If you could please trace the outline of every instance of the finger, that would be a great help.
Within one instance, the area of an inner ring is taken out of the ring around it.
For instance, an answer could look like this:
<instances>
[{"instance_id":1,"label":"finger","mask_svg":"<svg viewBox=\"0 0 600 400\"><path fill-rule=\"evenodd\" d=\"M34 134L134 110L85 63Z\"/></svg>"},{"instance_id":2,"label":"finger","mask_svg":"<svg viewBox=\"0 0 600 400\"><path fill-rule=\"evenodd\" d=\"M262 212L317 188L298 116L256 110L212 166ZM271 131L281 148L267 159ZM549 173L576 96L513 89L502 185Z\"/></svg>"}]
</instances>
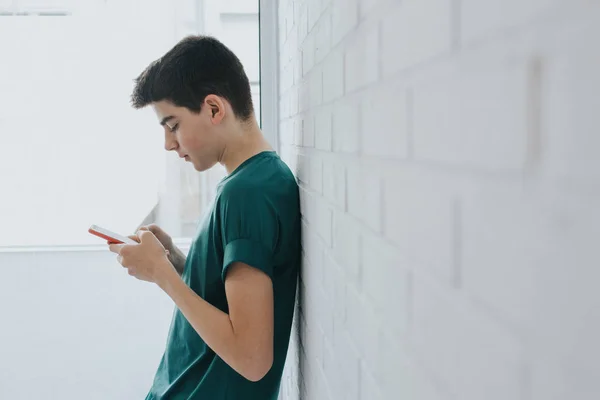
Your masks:
<instances>
[{"instance_id":1,"label":"finger","mask_svg":"<svg viewBox=\"0 0 600 400\"><path fill-rule=\"evenodd\" d=\"M150 232L155 233L159 231L160 231L160 227L156 224L152 223L154 224L147 225L146 227Z\"/></svg>"},{"instance_id":2,"label":"finger","mask_svg":"<svg viewBox=\"0 0 600 400\"><path fill-rule=\"evenodd\" d=\"M124 268L123 261L123 257L120 255L117 256L117 260Z\"/></svg>"},{"instance_id":3,"label":"finger","mask_svg":"<svg viewBox=\"0 0 600 400\"><path fill-rule=\"evenodd\" d=\"M124 246L124 244L118 244L114 243L109 245L109 250L114 253L119 254L120 254L122 249Z\"/></svg>"}]
</instances>

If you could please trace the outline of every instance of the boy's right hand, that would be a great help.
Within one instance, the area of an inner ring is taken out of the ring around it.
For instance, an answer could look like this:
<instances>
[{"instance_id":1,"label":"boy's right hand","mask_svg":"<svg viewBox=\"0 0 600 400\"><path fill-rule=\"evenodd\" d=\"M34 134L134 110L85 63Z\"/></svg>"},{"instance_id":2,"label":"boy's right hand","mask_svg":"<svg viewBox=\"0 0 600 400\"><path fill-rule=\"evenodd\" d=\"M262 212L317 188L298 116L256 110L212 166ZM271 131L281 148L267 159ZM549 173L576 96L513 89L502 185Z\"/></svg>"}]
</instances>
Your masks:
<instances>
[{"instance_id":1,"label":"boy's right hand","mask_svg":"<svg viewBox=\"0 0 600 400\"><path fill-rule=\"evenodd\" d=\"M143 226L138 229L152 232L160 242L166 250L172 252L173 242L172 238L163 230L158 225L154 224ZM140 241L137 235L129 235L128 237L138 242Z\"/></svg>"},{"instance_id":2,"label":"boy's right hand","mask_svg":"<svg viewBox=\"0 0 600 400\"><path fill-rule=\"evenodd\" d=\"M159 241L163 246L167 252L168 259L169 259L181 276L185 263L185 256L181 255L180 251L178 251L173 242L172 238L161 228L155 224L151 224L144 226L140 227L138 231L142 231L144 230L152 232ZM127 236L139 243L140 241L139 237L136 235Z\"/></svg>"}]
</instances>

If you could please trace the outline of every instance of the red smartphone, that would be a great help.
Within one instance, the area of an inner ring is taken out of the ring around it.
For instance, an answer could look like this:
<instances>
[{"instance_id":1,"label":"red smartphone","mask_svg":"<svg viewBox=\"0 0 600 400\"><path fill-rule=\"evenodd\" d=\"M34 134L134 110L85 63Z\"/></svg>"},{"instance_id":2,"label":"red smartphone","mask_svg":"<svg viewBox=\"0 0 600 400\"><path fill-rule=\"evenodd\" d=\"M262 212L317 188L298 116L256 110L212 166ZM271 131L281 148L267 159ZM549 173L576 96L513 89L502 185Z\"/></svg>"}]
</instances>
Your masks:
<instances>
[{"instance_id":1,"label":"red smartphone","mask_svg":"<svg viewBox=\"0 0 600 400\"><path fill-rule=\"evenodd\" d=\"M118 234L96 225L91 225L87 232L106 240L111 243L122 244L136 244L139 243L125 236Z\"/></svg>"}]
</instances>

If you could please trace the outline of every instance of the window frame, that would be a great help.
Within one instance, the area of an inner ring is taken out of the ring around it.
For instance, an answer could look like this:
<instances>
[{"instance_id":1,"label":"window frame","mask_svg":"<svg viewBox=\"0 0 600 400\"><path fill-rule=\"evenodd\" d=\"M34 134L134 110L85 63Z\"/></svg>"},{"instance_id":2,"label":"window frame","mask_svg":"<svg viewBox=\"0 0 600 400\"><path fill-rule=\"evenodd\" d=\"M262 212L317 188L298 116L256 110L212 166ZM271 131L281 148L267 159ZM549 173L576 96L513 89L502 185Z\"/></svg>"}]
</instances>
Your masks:
<instances>
[{"instance_id":1,"label":"window frame","mask_svg":"<svg viewBox=\"0 0 600 400\"><path fill-rule=\"evenodd\" d=\"M278 42L278 9L277 2L269 0L259 0L259 64L261 116L260 119L261 128L265 137L274 149L279 153L279 137L278 133L279 125L279 71Z\"/></svg>"}]
</instances>

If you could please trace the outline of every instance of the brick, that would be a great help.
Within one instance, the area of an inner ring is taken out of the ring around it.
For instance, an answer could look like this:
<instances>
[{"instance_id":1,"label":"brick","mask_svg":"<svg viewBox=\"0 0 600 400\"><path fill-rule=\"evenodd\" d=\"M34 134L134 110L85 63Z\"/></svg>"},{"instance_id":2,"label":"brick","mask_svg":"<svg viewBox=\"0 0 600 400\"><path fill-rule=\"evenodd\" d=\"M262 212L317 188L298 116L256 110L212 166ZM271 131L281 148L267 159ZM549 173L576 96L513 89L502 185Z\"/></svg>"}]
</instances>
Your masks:
<instances>
[{"instance_id":1,"label":"brick","mask_svg":"<svg viewBox=\"0 0 600 400\"><path fill-rule=\"evenodd\" d=\"M351 400L359 400L360 392L360 359L359 355L351 342L348 332L344 331L340 332L336 332L334 338L334 350L336 355L339 359L341 385L336 392L341 398Z\"/></svg>"},{"instance_id":2,"label":"brick","mask_svg":"<svg viewBox=\"0 0 600 400\"><path fill-rule=\"evenodd\" d=\"M597 128L600 124L600 99L597 94L600 90L600 82L597 78L597 73L600 68L600 53L590 50L594 44L594 39L600 35L597 21L584 24L573 33L560 35L560 41L544 62L541 73L541 85L543 89L542 114L544 164L547 174L567 182L578 182L583 186L595 183L597 188L600 181L600 160L596 150L600 147L600 137L597 133Z\"/></svg>"},{"instance_id":3,"label":"brick","mask_svg":"<svg viewBox=\"0 0 600 400\"><path fill-rule=\"evenodd\" d=\"M292 63L299 50L297 29L293 29L287 37L287 41L281 50L282 54L282 62L288 63Z\"/></svg>"},{"instance_id":4,"label":"brick","mask_svg":"<svg viewBox=\"0 0 600 400\"><path fill-rule=\"evenodd\" d=\"M315 41L315 63L319 63L325 59L331 48L331 11L327 10L323 15L319 22L316 25L314 29Z\"/></svg>"},{"instance_id":5,"label":"brick","mask_svg":"<svg viewBox=\"0 0 600 400\"><path fill-rule=\"evenodd\" d=\"M331 400L335 399L331 396L329 386L323 371L320 367L310 369L306 368L308 375L302 382L306 382L307 387L306 392L299 398L312 398L317 397L322 398L325 400Z\"/></svg>"},{"instance_id":6,"label":"brick","mask_svg":"<svg viewBox=\"0 0 600 400\"><path fill-rule=\"evenodd\" d=\"M517 171L522 169L527 161L529 136L528 125L528 113L530 109L528 102L528 64L520 62L484 71L474 72L464 76L457 77L447 82L414 89L413 101L414 115L414 158L458 165L505 171Z\"/></svg>"},{"instance_id":7,"label":"brick","mask_svg":"<svg viewBox=\"0 0 600 400\"><path fill-rule=\"evenodd\" d=\"M381 314L386 316L386 325L395 332L401 334L407 330L409 315L409 281L408 272L409 264L394 247L384 242L380 237L364 234L362 238L362 255L361 259L362 277L362 288L367 297L373 300L373 304Z\"/></svg>"},{"instance_id":8,"label":"brick","mask_svg":"<svg viewBox=\"0 0 600 400\"><path fill-rule=\"evenodd\" d=\"M517 399L521 396L522 365L523 359L522 346L515 338L511 332L477 309L448 292L446 288L424 279L414 279L413 316L414 331L411 341L416 352L428 369L455 393L457 398L466 400L487 399L492 400Z\"/></svg>"},{"instance_id":9,"label":"brick","mask_svg":"<svg viewBox=\"0 0 600 400\"><path fill-rule=\"evenodd\" d=\"M292 109L292 96L298 97L298 92L294 89L290 89L280 97L281 105L281 118L289 118L293 116Z\"/></svg>"},{"instance_id":10,"label":"brick","mask_svg":"<svg viewBox=\"0 0 600 400\"><path fill-rule=\"evenodd\" d=\"M281 119L279 123L279 140L280 144L285 145L293 144L294 139L293 134L294 136L293 127L293 121L286 119Z\"/></svg>"},{"instance_id":11,"label":"brick","mask_svg":"<svg viewBox=\"0 0 600 400\"><path fill-rule=\"evenodd\" d=\"M343 211L346 209L346 182L345 167L338 161L334 159L324 160L323 165L323 193L326 199Z\"/></svg>"},{"instance_id":12,"label":"brick","mask_svg":"<svg viewBox=\"0 0 600 400\"><path fill-rule=\"evenodd\" d=\"M323 191L323 164L321 160L317 157L312 157L309 163L310 185L313 190L317 193L321 194Z\"/></svg>"},{"instance_id":13,"label":"brick","mask_svg":"<svg viewBox=\"0 0 600 400\"><path fill-rule=\"evenodd\" d=\"M325 245L330 248L332 244L332 210L320 197L316 202L317 204L315 210L315 224L317 231L323 240Z\"/></svg>"},{"instance_id":14,"label":"brick","mask_svg":"<svg viewBox=\"0 0 600 400\"><path fill-rule=\"evenodd\" d=\"M344 60L343 53L337 49L336 51L331 53L324 59L323 74L323 100L325 103L330 102L342 96L344 92Z\"/></svg>"},{"instance_id":15,"label":"brick","mask_svg":"<svg viewBox=\"0 0 600 400\"><path fill-rule=\"evenodd\" d=\"M332 149L332 120L333 118L332 107L328 106L323 107L319 107L316 111L315 120L315 131L319 134L316 134L315 141L315 147L320 150L331 151Z\"/></svg>"},{"instance_id":16,"label":"brick","mask_svg":"<svg viewBox=\"0 0 600 400\"><path fill-rule=\"evenodd\" d=\"M361 362L360 379L360 400L383 400L384 398L374 377L370 372L368 368Z\"/></svg>"},{"instance_id":17,"label":"brick","mask_svg":"<svg viewBox=\"0 0 600 400\"><path fill-rule=\"evenodd\" d=\"M299 50L295 50L294 53L294 59L290 62L290 66L291 64L293 68L293 83L294 85L298 85L302 80L302 76L303 72L302 67L302 52Z\"/></svg>"},{"instance_id":18,"label":"brick","mask_svg":"<svg viewBox=\"0 0 600 400\"><path fill-rule=\"evenodd\" d=\"M344 303L346 286L344 282L344 275L341 268L331 256L329 252L324 252L322 261L323 269L323 288L326 301L321 305L328 310L322 323L324 333L327 338L332 338L335 326L341 326L346 317L346 310Z\"/></svg>"},{"instance_id":19,"label":"brick","mask_svg":"<svg viewBox=\"0 0 600 400\"><path fill-rule=\"evenodd\" d=\"M301 279L306 286L312 291L318 290L321 285L322 276L321 271L323 267L322 262L322 258L317 255L322 254L322 246L319 242L320 239L310 230L311 226L307 224L303 224L307 228L307 232L303 233L303 239L302 243L305 254L305 267L303 270Z\"/></svg>"},{"instance_id":20,"label":"brick","mask_svg":"<svg viewBox=\"0 0 600 400\"><path fill-rule=\"evenodd\" d=\"M315 138L314 115L310 112L301 117L302 125L302 140L301 144L305 147L314 147Z\"/></svg>"},{"instance_id":21,"label":"brick","mask_svg":"<svg viewBox=\"0 0 600 400\"><path fill-rule=\"evenodd\" d=\"M364 205L362 212L361 218L365 224L371 228L375 233L381 233L383 224L383 186L382 179L375 170L371 169L366 171L363 175Z\"/></svg>"},{"instance_id":22,"label":"brick","mask_svg":"<svg viewBox=\"0 0 600 400\"><path fill-rule=\"evenodd\" d=\"M307 2L298 2L298 13L295 13L294 19L295 17L294 23L297 28L298 36L298 43L302 44L307 36L308 32L308 17Z\"/></svg>"},{"instance_id":23,"label":"brick","mask_svg":"<svg viewBox=\"0 0 600 400\"><path fill-rule=\"evenodd\" d=\"M360 19L363 19L369 15L376 8L374 7L383 1L381 0L359 0L359 15Z\"/></svg>"},{"instance_id":24,"label":"brick","mask_svg":"<svg viewBox=\"0 0 600 400\"><path fill-rule=\"evenodd\" d=\"M566 399L589 400L596 400L600 391L600 379L597 368L589 369L583 368L579 365L568 360L557 360L546 357L542 357L532 366L531 389L531 400L561 400Z\"/></svg>"},{"instance_id":25,"label":"brick","mask_svg":"<svg viewBox=\"0 0 600 400\"><path fill-rule=\"evenodd\" d=\"M321 14L322 8L321 4L321 0L310 0L308 3L308 28L309 32L312 30L319 18Z\"/></svg>"},{"instance_id":26,"label":"brick","mask_svg":"<svg viewBox=\"0 0 600 400\"><path fill-rule=\"evenodd\" d=\"M294 142L295 145L302 146L303 142L304 122L303 118L301 117L294 117L293 120Z\"/></svg>"},{"instance_id":27,"label":"brick","mask_svg":"<svg viewBox=\"0 0 600 400\"><path fill-rule=\"evenodd\" d=\"M364 178L363 165L358 163L348 164L346 175L347 183L347 209L349 214L361 220L365 204L365 192L363 186Z\"/></svg>"},{"instance_id":28,"label":"brick","mask_svg":"<svg viewBox=\"0 0 600 400\"><path fill-rule=\"evenodd\" d=\"M316 222L316 200L314 195L307 190L302 187L300 195L301 211L303 218L311 224L312 227Z\"/></svg>"},{"instance_id":29,"label":"brick","mask_svg":"<svg viewBox=\"0 0 600 400\"><path fill-rule=\"evenodd\" d=\"M324 322L331 325L334 333L340 329L345 329L344 323L345 323L347 316L347 310L345 301L348 284L344 281L345 277L343 270L330 255L325 257L331 265L335 265L336 267L330 270L334 284L330 286L329 290L331 291L332 297L330 314Z\"/></svg>"},{"instance_id":30,"label":"brick","mask_svg":"<svg viewBox=\"0 0 600 400\"><path fill-rule=\"evenodd\" d=\"M450 284L456 280L454 262L456 256L454 243L456 226L455 215L455 200L450 189L442 183L421 174L409 173L403 173L399 171L390 171L385 178L385 193L383 211L385 216L384 227L385 236L389 238L400 251L413 262L435 273L437 277Z\"/></svg>"},{"instance_id":31,"label":"brick","mask_svg":"<svg viewBox=\"0 0 600 400\"><path fill-rule=\"evenodd\" d=\"M347 279L358 282L360 274L360 259L361 251L360 228L356 222L350 217L341 212L335 212L333 223L334 224L333 231L334 240L333 241L333 253L339 264L343 269L347 275Z\"/></svg>"},{"instance_id":32,"label":"brick","mask_svg":"<svg viewBox=\"0 0 600 400\"><path fill-rule=\"evenodd\" d=\"M301 154L298 158L297 168L296 172L297 178L301 183L308 184L310 179L309 168L306 157L302 155Z\"/></svg>"},{"instance_id":33,"label":"brick","mask_svg":"<svg viewBox=\"0 0 600 400\"><path fill-rule=\"evenodd\" d=\"M304 350L309 359L313 360L315 362L311 365L311 369L321 369L323 364L324 344L324 337L322 329L317 324L313 325L305 324L305 329L303 332L303 342Z\"/></svg>"},{"instance_id":34,"label":"brick","mask_svg":"<svg viewBox=\"0 0 600 400\"><path fill-rule=\"evenodd\" d=\"M298 101L298 112L305 112L311 108L310 99L310 89L309 82L306 78L299 84Z\"/></svg>"},{"instance_id":35,"label":"brick","mask_svg":"<svg viewBox=\"0 0 600 400\"><path fill-rule=\"evenodd\" d=\"M300 109L300 94L298 90L291 90L290 97L290 116L294 117L299 113Z\"/></svg>"},{"instance_id":36,"label":"brick","mask_svg":"<svg viewBox=\"0 0 600 400\"><path fill-rule=\"evenodd\" d=\"M308 275L314 276L314 280L319 286L323 278L322 274L320 272L324 268L323 263L323 246L315 231L304 220L302 223L302 247L305 255L305 259L308 263L304 271L306 271ZM304 279L308 282L313 282L308 279ZM305 277L303 272L303 274L303 280Z\"/></svg>"},{"instance_id":37,"label":"brick","mask_svg":"<svg viewBox=\"0 0 600 400\"><path fill-rule=\"evenodd\" d=\"M295 155L296 147L288 144L280 143L280 154L283 161L285 161L296 178L297 178L296 170L296 166L297 162Z\"/></svg>"},{"instance_id":38,"label":"brick","mask_svg":"<svg viewBox=\"0 0 600 400\"><path fill-rule=\"evenodd\" d=\"M361 355L366 368L372 372L376 377L380 377L380 349L379 345L382 332L381 317L366 298L350 284L346 289L344 301L346 317L345 324L347 331L352 333L352 341Z\"/></svg>"},{"instance_id":39,"label":"brick","mask_svg":"<svg viewBox=\"0 0 600 400\"><path fill-rule=\"evenodd\" d=\"M321 2L322 10L325 11L327 9L332 7L332 4L333 0L321 0Z\"/></svg>"},{"instance_id":40,"label":"brick","mask_svg":"<svg viewBox=\"0 0 600 400\"><path fill-rule=\"evenodd\" d=\"M339 398L339 393L343 393L343 383L341 379L341 371L338 360L331 341L325 338L325 357L324 368L323 368L325 377L331 391L336 394L336 397Z\"/></svg>"},{"instance_id":41,"label":"brick","mask_svg":"<svg viewBox=\"0 0 600 400\"><path fill-rule=\"evenodd\" d=\"M359 219L376 232L382 232L382 199L383 191L382 187L383 183L382 179L377 171L363 164L357 163L348 166L347 173L347 208L349 213Z\"/></svg>"},{"instance_id":42,"label":"brick","mask_svg":"<svg viewBox=\"0 0 600 400\"><path fill-rule=\"evenodd\" d=\"M318 107L322 103L323 95L323 75L322 71L320 67L316 67L311 73L310 78L310 99L311 107Z\"/></svg>"},{"instance_id":43,"label":"brick","mask_svg":"<svg viewBox=\"0 0 600 400\"><path fill-rule=\"evenodd\" d=\"M354 43L350 46L348 46L345 57L345 87L346 93L352 92L375 82L378 80L379 72L379 37L378 26L376 25L358 32Z\"/></svg>"},{"instance_id":44,"label":"brick","mask_svg":"<svg viewBox=\"0 0 600 400\"><path fill-rule=\"evenodd\" d=\"M336 394L335 398L353 399L357 399L360 393L359 388L360 359L355 347L353 345L348 332L344 329L336 329L334 333L333 337L325 337L325 349L324 372L331 389Z\"/></svg>"},{"instance_id":45,"label":"brick","mask_svg":"<svg viewBox=\"0 0 600 400\"><path fill-rule=\"evenodd\" d=\"M314 35L310 34L306 38L302 44L302 75L305 76L309 74L314 64L315 56L315 40Z\"/></svg>"},{"instance_id":46,"label":"brick","mask_svg":"<svg viewBox=\"0 0 600 400\"><path fill-rule=\"evenodd\" d=\"M596 212L600 195L584 196L564 193L561 189L522 189L516 183L499 186L482 185L465 196L463 211L462 267L464 287L483 301L500 315L536 340L536 346L541 352L575 360L581 369L594 370L600 351L594 343L600 332L600 316L596 311L600 306L595 283L600 279L600 272L597 267L600 258L595 238L600 236L600 214Z\"/></svg>"},{"instance_id":47,"label":"brick","mask_svg":"<svg viewBox=\"0 0 600 400\"><path fill-rule=\"evenodd\" d=\"M382 23L382 57L381 61L384 75L388 75L400 70L417 65L433 58L450 52L452 40L452 28L451 24L452 10L452 0L407 0L402 2L387 14Z\"/></svg>"},{"instance_id":48,"label":"brick","mask_svg":"<svg viewBox=\"0 0 600 400\"><path fill-rule=\"evenodd\" d=\"M358 153L360 146L359 125L360 121L359 116L359 108L357 103L345 100L334 105L332 130L333 136L333 150L337 152Z\"/></svg>"},{"instance_id":49,"label":"brick","mask_svg":"<svg viewBox=\"0 0 600 400\"><path fill-rule=\"evenodd\" d=\"M279 90L281 94L285 92L293 86L293 82L294 78L293 73L293 64L289 63L280 69L280 81Z\"/></svg>"},{"instance_id":50,"label":"brick","mask_svg":"<svg viewBox=\"0 0 600 400\"><path fill-rule=\"evenodd\" d=\"M394 393L401 399L448 400L454 399L454 396L446 390L441 390L438 383L432 379L429 372L418 366L405 349L401 347L397 336L384 334L380 336L379 345L380 367L379 378L381 382L380 388L386 393Z\"/></svg>"},{"instance_id":51,"label":"brick","mask_svg":"<svg viewBox=\"0 0 600 400\"><path fill-rule=\"evenodd\" d=\"M306 354L311 345L314 346L314 344L304 343L308 341L309 330L317 328L319 324L320 314L321 311L319 307L320 289L318 286L310 284L302 280L302 286L305 293L305 300L302 305L302 310L300 328L300 336L301 340L300 343L300 350Z\"/></svg>"},{"instance_id":52,"label":"brick","mask_svg":"<svg viewBox=\"0 0 600 400\"><path fill-rule=\"evenodd\" d=\"M294 25L294 5L296 5L292 2L289 2L285 13L285 29L288 37Z\"/></svg>"},{"instance_id":53,"label":"brick","mask_svg":"<svg viewBox=\"0 0 600 400\"><path fill-rule=\"evenodd\" d=\"M280 110L280 119L284 120L290 117L290 104L289 93L284 93L279 96Z\"/></svg>"},{"instance_id":54,"label":"brick","mask_svg":"<svg viewBox=\"0 0 600 400\"><path fill-rule=\"evenodd\" d=\"M407 97L407 92L395 86L380 89L376 91L372 91L365 96L361 104L361 132L363 152L368 155L397 158L406 158L408 154L409 135L408 131L409 119Z\"/></svg>"},{"instance_id":55,"label":"brick","mask_svg":"<svg viewBox=\"0 0 600 400\"><path fill-rule=\"evenodd\" d=\"M333 303L335 295L332 289L337 285L335 284L341 283L337 279L341 277L341 273L340 268L335 261L331 256L330 251L326 252L322 252L321 256L322 258L322 285L324 292L325 297L329 303Z\"/></svg>"},{"instance_id":56,"label":"brick","mask_svg":"<svg viewBox=\"0 0 600 400\"><path fill-rule=\"evenodd\" d=\"M358 0L333 0L332 13L332 46L334 46L338 43L352 30L358 25Z\"/></svg>"},{"instance_id":57,"label":"brick","mask_svg":"<svg viewBox=\"0 0 600 400\"><path fill-rule=\"evenodd\" d=\"M562 3L560 0L531 0L526 2L522 2L518 0L462 0L460 8L460 28L461 42L467 44L473 41L481 40L493 33L500 33L499 31L514 28L519 25L524 24L536 18L544 16L552 7Z\"/></svg>"}]
</instances>

